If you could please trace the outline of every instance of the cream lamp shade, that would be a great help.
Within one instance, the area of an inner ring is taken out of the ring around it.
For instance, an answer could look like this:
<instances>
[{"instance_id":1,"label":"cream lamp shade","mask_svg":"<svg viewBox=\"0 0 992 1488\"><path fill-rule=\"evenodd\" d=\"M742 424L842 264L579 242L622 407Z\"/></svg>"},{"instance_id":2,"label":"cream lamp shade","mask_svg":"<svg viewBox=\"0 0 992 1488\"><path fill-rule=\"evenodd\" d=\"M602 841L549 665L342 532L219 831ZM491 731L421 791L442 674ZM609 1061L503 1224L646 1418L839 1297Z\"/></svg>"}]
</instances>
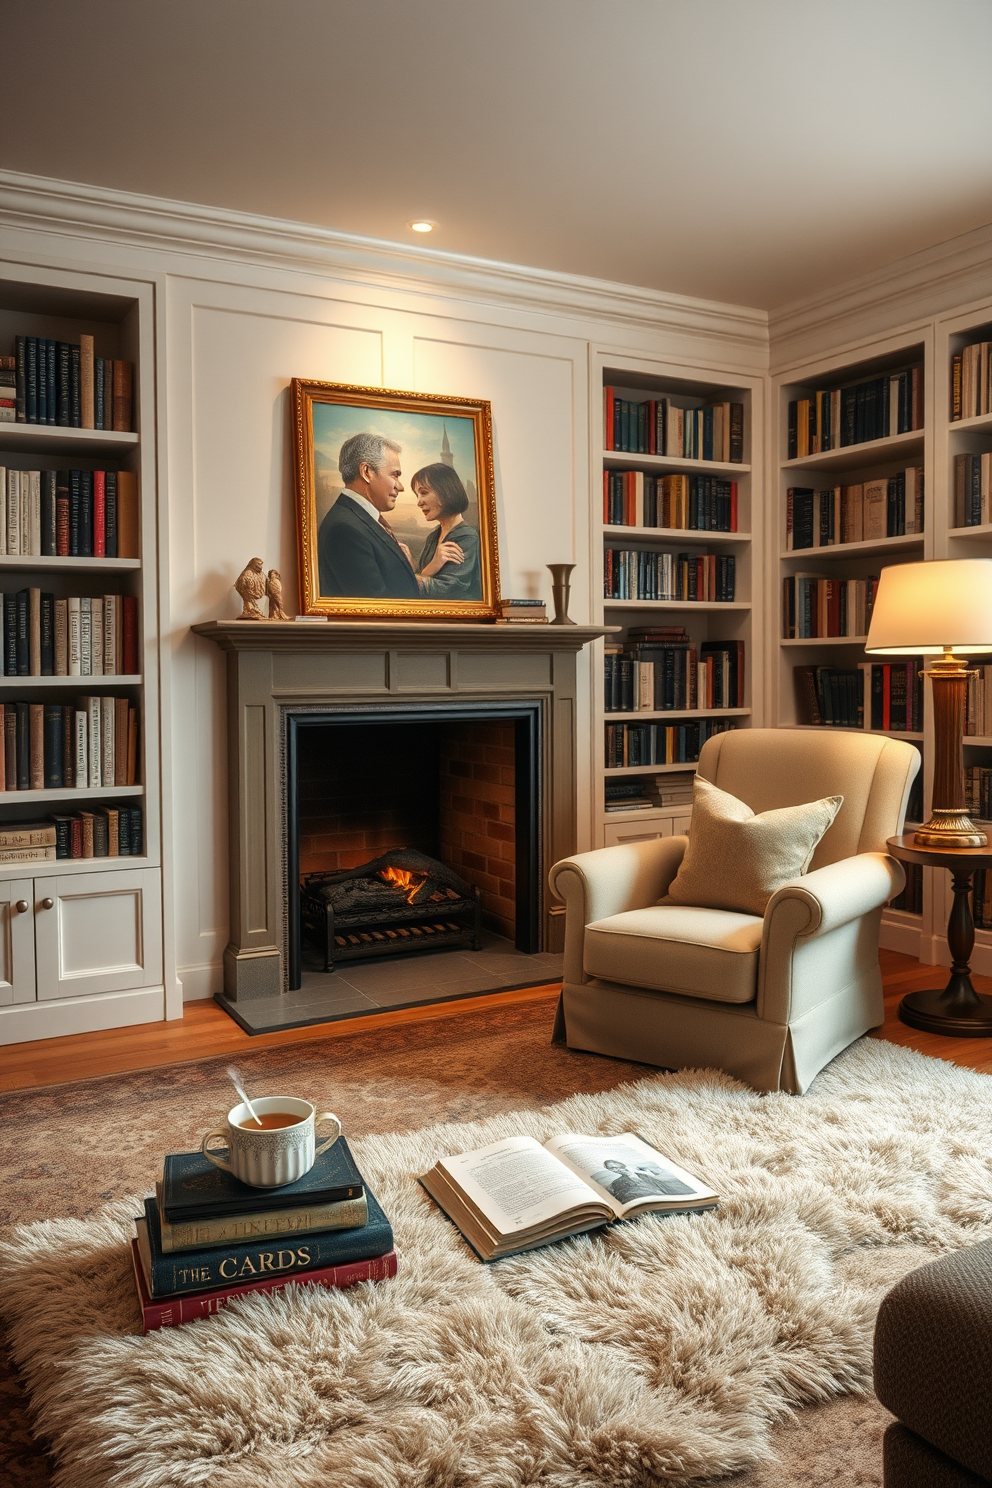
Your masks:
<instances>
[{"instance_id":1,"label":"cream lamp shade","mask_svg":"<svg viewBox=\"0 0 992 1488\"><path fill-rule=\"evenodd\" d=\"M875 654L938 654L950 650L963 654L992 652L992 558L930 561L885 567L880 574L865 650Z\"/></svg>"}]
</instances>

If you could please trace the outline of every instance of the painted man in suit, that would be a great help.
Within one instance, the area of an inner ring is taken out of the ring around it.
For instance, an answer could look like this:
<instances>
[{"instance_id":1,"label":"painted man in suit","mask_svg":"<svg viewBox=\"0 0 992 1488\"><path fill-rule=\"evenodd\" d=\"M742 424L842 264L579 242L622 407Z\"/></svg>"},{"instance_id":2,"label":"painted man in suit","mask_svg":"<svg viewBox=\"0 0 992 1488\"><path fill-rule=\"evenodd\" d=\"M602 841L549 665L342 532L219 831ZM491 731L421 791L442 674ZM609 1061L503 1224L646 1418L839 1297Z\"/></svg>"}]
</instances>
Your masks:
<instances>
[{"instance_id":1,"label":"painted man in suit","mask_svg":"<svg viewBox=\"0 0 992 1488\"><path fill-rule=\"evenodd\" d=\"M402 491L400 458L401 446L380 435L366 432L351 436L341 447L338 464L344 488L321 522L317 537L320 595L393 599L418 599L419 590L408 549L397 541L383 515L394 508L398 496Z\"/></svg>"}]
</instances>

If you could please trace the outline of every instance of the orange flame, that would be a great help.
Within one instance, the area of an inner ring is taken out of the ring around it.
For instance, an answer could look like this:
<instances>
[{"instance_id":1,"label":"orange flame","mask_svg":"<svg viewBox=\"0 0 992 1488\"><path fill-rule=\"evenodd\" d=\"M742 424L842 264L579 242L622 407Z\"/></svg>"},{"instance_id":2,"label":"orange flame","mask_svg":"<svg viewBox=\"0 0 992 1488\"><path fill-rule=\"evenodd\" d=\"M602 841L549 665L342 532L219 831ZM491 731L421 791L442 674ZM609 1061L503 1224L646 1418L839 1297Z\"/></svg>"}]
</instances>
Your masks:
<instances>
[{"instance_id":1,"label":"orange flame","mask_svg":"<svg viewBox=\"0 0 992 1488\"><path fill-rule=\"evenodd\" d=\"M392 885L403 893L408 903L412 904L417 892L427 878L426 874L418 874L390 866L380 871L379 876L386 882Z\"/></svg>"}]
</instances>

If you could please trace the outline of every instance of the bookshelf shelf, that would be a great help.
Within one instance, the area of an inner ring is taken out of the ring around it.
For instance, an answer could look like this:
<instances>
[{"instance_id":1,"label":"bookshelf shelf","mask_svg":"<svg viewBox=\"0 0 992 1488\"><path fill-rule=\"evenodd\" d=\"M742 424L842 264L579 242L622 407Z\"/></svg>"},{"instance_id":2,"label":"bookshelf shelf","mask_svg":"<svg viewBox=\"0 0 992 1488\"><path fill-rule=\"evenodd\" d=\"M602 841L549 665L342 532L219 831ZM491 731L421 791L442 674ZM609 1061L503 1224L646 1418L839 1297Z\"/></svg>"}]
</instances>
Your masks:
<instances>
[{"instance_id":1,"label":"bookshelf shelf","mask_svg":"<svg viewBox=\"0 0 992 1488\"><path fill-rule=\"evenodd\" d=\"M730 612L751 610L751 604L747 602L730 602L677 600L673 601L647 600L603 599L604 609L632 611L716 611Z\"/></svg>"},{"instance_id":2,"label":"bookshelf shelf","mask_svg":"<svg viewBox=\"0 0 992 1488\"><path fill-rule=\"evenodd\" d=\"M924 738L924 732L917 732L871 729L864 730L840 725L816 724L803 724L793 723L779 726L787 729L817 732L831 732L866 733L884 737L904 740L912 742L922 742Z\"/></svg>"},{"instance_id":3,"label":"bookshelf shelf","mask_svg":"<svg viewBox=\"0 0 992 1488\"><path fill-rule=\"evenodd\" d=\"M62 557L21 554L17 555L0 555L0 572L5 568L32 571L59 572L115 572L141 570L141 559L96 557Z\"/></svg>"},{"instance_id":4,"label":"bookshelf shelf","mask_svg":"<svg viewBox=\"0 0 992 1488\"><path fill-rule=\"evenodd\" d=\"M96 858L54 860L0 864L0 884L31 877L40 883L47 878L86 875L96 872L143 869L153 866L146 856L116 855Z\"/></svg>"},{"instance_id":5,"label":"bookshelf shelf","mask_svg":"<svg viewBox=\"0 0 992 1488\"><path fill-rule=\"evenodd\" d=\"M34 803L80 802L89 800L110 801L125 797L137 797L145 794L145 787L140 784L130 786L116 786L15 791L7 791L0 793L0 806Z\"/></svg>"},{"instance_id":6,"label":"bookshelf shelf","mask_svg":"<svg viewBox=\"0 0 992 1488\"><path fill-rule=\"evenodd\" d=\"M139 674L91 674L84 676L75 675L43 676L0 676L0 697L4 691L41 690L56 690L67 687L80 687L90 691L107 687L140 686L144 678Z\"/></svg>"},{"instance_id":7,"label":"bookshelf shelf","mask_svg":"<svg viewBox=\"0 0 992 1488\"><path fill-rule=\"evenodd\" d=\"M668 543L710 544L723 543L747 543L751 541L751 533L712 531L697 529L674 529L603 524L603 537L608 541L614 538L658 539Z\"/></svg>"},{"instance_id":8,"label":"bookshelf shelf","mask_svg":"<svg viewBox=\"0 0 992 1488\"><path fill-rule=\"evenodd\" d=\"M739 463L708 460L697 460L648 454L617 451L603 451L602 456L604 466L609 469L639 469L672 473L710 474L731 477L750 473L752 466Z\"/></svg>"},{"instance_id":9,"label":"bookshelf shelf","mask_svg":"<svg viewBox=\"0 0 992 1488\"><path fill-rule=\"evenodd\" d=\"M881 555L887 552L924 547L925 537L923 533L808 548L782 550L779 555L781 561L799 560L820 562L840 558L863 555Z\"/></svg>"},{"instance_id":10,"label":"bookshelf shelf","mask_svg":"<svg viewBox=\"0 0 992 1488\"><path fill-rule=\"evenodd\" d=\"M688 710L635 710L604 713L604 719L609 722L630 721L658 721L665 720L673 722L714 717L750 717L753 712L750 708L723 708Z\"/></svg>"},{"instance_id":11,"label":"bookshelf shelf","mask_svg":"<svg viewBox=\"0 0 992 1488\"><path fill-rule=\"evenodd\" d=\"M988 736L970 735L966 734L963 739L963 745L968 746L987 748L992 747L992 736Z\"/></svg>"},{"instance_id":12,"label":"bookshelf shelf","mask_svg":"<svg viewBox=\"0 0 992 1488\"><path fill-rule=\"evenodd\" d=\"M819 454L799 457L781 462L781 468L784 472L821 471L834 471L841 472L869 467L922 454L924 449L924 431L917 430L899 435L892 435L885 438L842 447Z\"/></svg>"},{"instance_id":13,"label":"bookshelf shelf","mask_svg":"<svg viewBox=\"0 0 992 1488\"><path fill-rule=\"evenodd\" d=\"M657 764L634 766L606 767L603 774L608 777L648 774L695 772L696 761L669 764ZM614 814L610 813L611 820Z\"/></svg>"},{"instance_id":14,"label":"bookshelf shelf","mask_svg":"<svg viewBox=\"0 0 992 1488\"><path fill-rule=\"evenodd\" d=\"M947 534L949 538L960 539L987 538L992 536L992 523L986 523L966 526L949 528Z\"/></svg>"},{"instance_id":15,"label":"bookshelf shelf","mask_svg":"<svg viewBox=\"0 0 992 1488\"><path fill-rule=\"evenodd\" d=\"M40 424L0 423L0 450L23 451L27 453L78 454L84 456L96 456L104 453L120 456L139 447L139 434L131 433L63 427Z\"/></svg>"},{"instance_id":16,"label":"bookshelf shelf","mask_svg":"<svg viewBox=\"0 0 992 1488\"><path fill-rule=\"evenodd\" d=\"M856 637L838 636L830 637L808 638L780 638L780 645L784 647L798 647L845 646L864 647L867 637L863 636Z\"/></svg>"},{"instance_id":17,"label":"bookshelf shelf","mask_svg":"<svg viewBox=\"0 0 992 1488\"><path fill-rule=\"evenodd\" d=\"M975 415L967 419L949 420L948 427L950 433L964 432L992 433L992 414Z\"/></svg>"}]
</instances>

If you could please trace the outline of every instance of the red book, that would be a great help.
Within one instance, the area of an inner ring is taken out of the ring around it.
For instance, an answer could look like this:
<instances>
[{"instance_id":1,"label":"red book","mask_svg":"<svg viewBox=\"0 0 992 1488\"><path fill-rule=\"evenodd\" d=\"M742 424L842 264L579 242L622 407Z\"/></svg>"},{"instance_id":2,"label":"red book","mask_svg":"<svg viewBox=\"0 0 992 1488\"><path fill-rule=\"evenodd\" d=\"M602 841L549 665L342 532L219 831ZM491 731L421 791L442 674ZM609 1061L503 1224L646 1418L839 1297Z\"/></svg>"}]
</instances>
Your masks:
<instances>
[{"instance_id":1,"label":"red book","mask_svg":"<svg viewBox=\"0 0 992 1488\"><path fill-rule=\"evenodd\" d=\"M605 415L604 448L609 451L614 450L614 393L612 388L608 387L605 390Z\"/></svg>"},{"instance_id":2,"label":"red book","mask_svg":"<svg viewBox=\"0 0 992 1488\"><path fill-rule=\"evenodd\" d=\"M737 481L731 481L730 486L730 531L734 532L738 531L738 485ZM792 498L790 494L788 509L787 531L792 532Z\"/></svg>"},{"instance_id":3,"label":"red book","mask_svg":"<svg viewBox=\"0 0 992 1488\"><path fill-rule=\"evenodd\" d=\"M106 504L105 471L93 471L93 556L106 556Z\"/></svg>"},{"instance_id":4,"label":"red book","mask_svg":"<svg viewBox=\"0 0 992 1488\"><path fill-rule=\"evenodd\" d=\"M325 1267L306 1272L265 1279L210 1291L153 1300L149 1296L140 1260L137 1239L130 1241L135 1281L145 1334L159 1328L177 1326L216 1313L232 1299L255 1292L269 1293L280 1290L290 1283L315 1285L327 1288L344 1289L363 1281L382 1281L397 1274L397 1254L395 1249L383 1256L344 1265Z\"/></svg>"},{"instance_id":5,"label":"red book","mask_svg":"<svg viewBox=\"0 0 992 1488\"><path fill-rule=\"evenodd\" d=\"M124 595L122 599L123 621L123 659L122 674L134 675L139 673L138 654L137 601L134 596Z\"/></svg>"}]
</instances>

